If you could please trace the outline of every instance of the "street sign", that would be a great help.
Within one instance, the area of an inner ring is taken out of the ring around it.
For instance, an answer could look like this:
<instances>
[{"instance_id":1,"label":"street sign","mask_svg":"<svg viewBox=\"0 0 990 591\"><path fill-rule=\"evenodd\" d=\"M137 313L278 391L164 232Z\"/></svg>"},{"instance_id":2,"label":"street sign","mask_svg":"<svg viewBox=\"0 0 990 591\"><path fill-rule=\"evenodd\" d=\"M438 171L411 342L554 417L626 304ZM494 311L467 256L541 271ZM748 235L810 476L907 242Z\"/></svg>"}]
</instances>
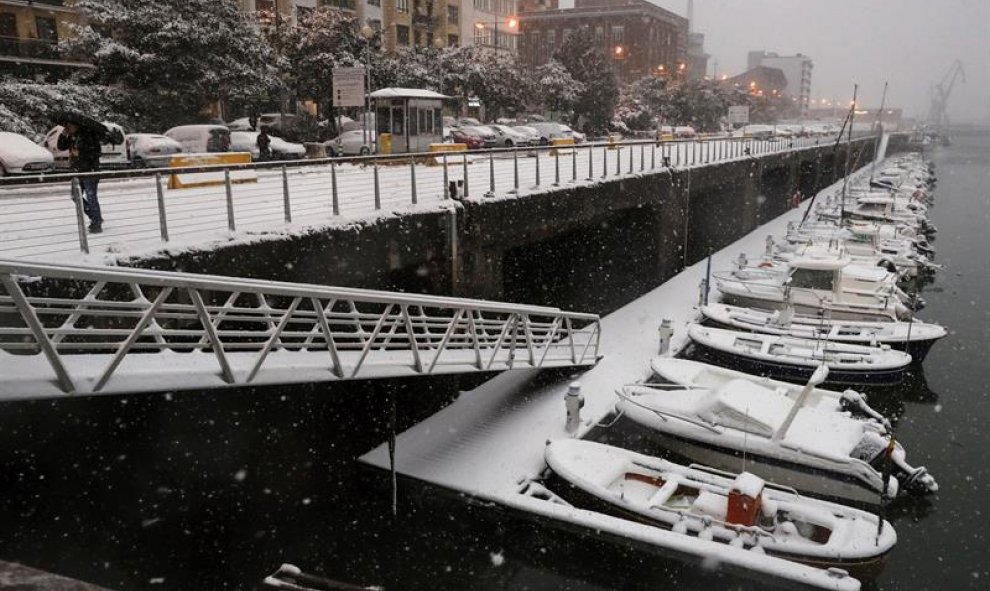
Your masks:
<instances>
[{"instance_id":1,"label":"street sign","mask_svg":"<svg viewBox=\"0 0 990 591\"><path fill-rule=\"evenodd\" d=\"M748 124L749 120L749 107L745 105L740 106L728 106L728 121L732 124Z\"/></svg>"},{"instance_id":2,"label":"street sign","mask_svg":"<svg viewBox=\"0 0 990 591\"><path fill-rule=\"evenodd\" d=\"M360 107L365 105L365 67L347 67L345 68L334 68L332 80L333 88L333 107Z\"/></svg>"}]
</instances>

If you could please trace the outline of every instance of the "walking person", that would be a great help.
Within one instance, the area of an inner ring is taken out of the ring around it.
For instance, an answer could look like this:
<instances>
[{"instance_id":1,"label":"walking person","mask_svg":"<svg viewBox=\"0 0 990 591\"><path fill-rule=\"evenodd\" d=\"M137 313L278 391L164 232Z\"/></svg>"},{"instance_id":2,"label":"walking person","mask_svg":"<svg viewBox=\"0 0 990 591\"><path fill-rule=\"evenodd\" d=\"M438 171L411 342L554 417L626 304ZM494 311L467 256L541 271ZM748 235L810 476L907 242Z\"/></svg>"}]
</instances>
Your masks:
<instances>
[{"instance_id":1,"label":"walking person","mask_svg":"<svg viewBox=\"0 0 990 591\"><path fill-rule=\"evenodd\" d=\"M69 150L71 167L74 171L82 173L98 172L100 168L100 159L102 151L102 143L108 134L107 129L101 125L102 131L94 126L83 126L75 122L66 122L57 142L58 150ZM83 195L83 210L90 220L89 232L94 234L102 232L103 219L98 198L98 178L86 176L80 178L80 185Z\"/></svg>"},{"instance_id":2,"label":"walking person","mask_svg":"<svg viewBox=\"0 0 990 591\"><path fill-rule=\"evenodd\" d=\"M256 144L259 150L259 161L267 161L271 160L272 153L270 148L271 142L271 138L268 134L268 127L263 125L257 137Z\"/></svg>"}]
</instances>

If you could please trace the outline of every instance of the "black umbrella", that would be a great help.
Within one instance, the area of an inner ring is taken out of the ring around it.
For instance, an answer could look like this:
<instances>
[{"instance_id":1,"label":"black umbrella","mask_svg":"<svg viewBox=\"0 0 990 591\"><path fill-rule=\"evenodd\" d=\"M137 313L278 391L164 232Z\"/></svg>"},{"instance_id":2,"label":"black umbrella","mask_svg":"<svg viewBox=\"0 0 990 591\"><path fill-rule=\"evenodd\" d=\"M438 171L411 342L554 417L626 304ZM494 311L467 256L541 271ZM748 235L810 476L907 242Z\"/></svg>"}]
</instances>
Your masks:
<instances>
[{"instance_id":1,"label":"black umbrella","mask_svg":"<svg viewBox=\"0 0 990 591\"><path fill-rule=\"evenodd\" d=\"M99 121L89 116L76 111L58 111L52 114L52 122L59 125L64 125L71 123L78 125L83 130L88 130L103 135L109 132L106 127Z\"/></svg>"}]
</instances>

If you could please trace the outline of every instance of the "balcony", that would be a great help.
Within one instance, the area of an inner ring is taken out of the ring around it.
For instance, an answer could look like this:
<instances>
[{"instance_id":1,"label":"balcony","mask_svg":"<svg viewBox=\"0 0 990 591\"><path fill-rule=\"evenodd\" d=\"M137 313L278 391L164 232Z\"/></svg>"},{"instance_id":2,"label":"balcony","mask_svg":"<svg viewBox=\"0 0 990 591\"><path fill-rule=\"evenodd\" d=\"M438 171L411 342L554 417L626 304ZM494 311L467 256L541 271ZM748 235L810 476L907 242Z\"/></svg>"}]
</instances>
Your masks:
<instances>
[{"instance_id":1,"label":"balcony","mask_svg":"<svg viewBox=\"0 0 990 591\"><path fill-rule=\"evenodd\" d=\"M38 39L22 39L14 37L0 37L0 56L54 60L61 57L58 50L57 43L58 42ZM55 3L54 0L50 3Z\"/></svg>"}]
</instances>

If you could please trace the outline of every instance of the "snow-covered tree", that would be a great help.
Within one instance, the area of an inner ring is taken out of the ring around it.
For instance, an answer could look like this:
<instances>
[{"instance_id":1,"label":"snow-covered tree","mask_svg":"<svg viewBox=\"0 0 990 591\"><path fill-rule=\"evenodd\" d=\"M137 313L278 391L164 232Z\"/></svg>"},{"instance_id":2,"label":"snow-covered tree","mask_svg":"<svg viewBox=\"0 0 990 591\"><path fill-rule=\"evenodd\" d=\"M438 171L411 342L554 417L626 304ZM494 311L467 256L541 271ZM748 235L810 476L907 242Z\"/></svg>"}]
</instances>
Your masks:
<instances>
[{"instance_id":1,"label":"snow-covered tree","mask_svg":"<svg viewBox=\"0 0 990 591\"><path fill-rule=\"evenodd\" d=\"M613 116L618 98L618 86L615 75L608 57L595 37L590 27L583 27L572 32L567 37L555 53L554 58L562 64L574 78L583 84L584 88L574 106L574 119L576 124L579 120L585 121L585 128L590 131L597 132L607 131Z\"/></svg>"},{"instance_id":2,"label":"snow-covered tree","mask_svg":"<svg viewBox=\"0 0 990 591\"><path fill-rule=\"evenodd\" d=\"M113 87L94 85L83 85L65 81L54 84L37 83L26 81L7 80L0 82L0 130L19 133L35 139L40 138L53 124L51 117L54 112L72 110L86 113L99 120L109 120L129 128L132 123L129 114L133 112L130 96Z\"/></svg>"},{"instance_id":3,"label":"snow-covered tree","mask_svg":"<svg viewBox=\"0 0 990 591\"><path fill-rule=\"evenodd\" d=\"M536 96L532 97L542 106L553 113L562 114L570 112L585 89L585 85L574 78L562 63L552 58L550 61L536 69L535 74Z\"/></svg>"},{"instance_id":4,"label":"snow-covered tree","mask_svg":"<svg viewBox=\"0 0 990 591\"><path fill-rule=\"evenodd\" d=\"M238 0L78 0L75 5L82 11L86 24L76 27L76 36L65 43L67 48L96 66L89 77L89 82L119 86L133 93L148 124L166 125L193 118L206 106L222 98L262 96L278 84L273 51L240 10Z\"/></svg>"},{"instance_id":5,"label":"snow-covered tree","mask_svg":"<svg viewBox=\"0 0 990 591\"><path fill-rule=\"evenodd\" d=\"M298 24L282 28L278 33L269 36L270 41L283 61L284 71L284 81L298 96L316 101L323 111L330 105L332 94L332 73L335 68L360 66L365 64L365 50L370 51L377 57L380 40L377 36L367 41L359 33L360 28L357 19L346 15L335 7L324 6L315 9L299 20Z\"/></svg>"}]
</instances>

